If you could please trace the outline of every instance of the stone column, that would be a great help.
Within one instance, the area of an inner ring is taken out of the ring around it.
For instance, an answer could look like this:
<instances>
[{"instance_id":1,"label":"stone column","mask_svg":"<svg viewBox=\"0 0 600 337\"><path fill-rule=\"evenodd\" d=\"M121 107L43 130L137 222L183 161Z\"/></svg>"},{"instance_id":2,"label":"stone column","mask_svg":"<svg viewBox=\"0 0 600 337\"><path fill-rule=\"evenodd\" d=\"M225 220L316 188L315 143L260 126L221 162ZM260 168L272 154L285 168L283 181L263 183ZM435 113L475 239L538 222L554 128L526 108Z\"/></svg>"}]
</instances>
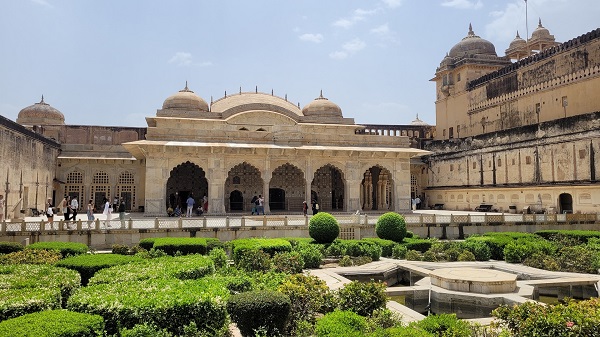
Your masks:
<instances>
[{"instance_id":1,"label":"stone column","mask_svg":"<svg viewBox=\"0 0 600 337\"><path fill-rule=\"evenodd\" d=\"M409 158L399 158L396 163L394 171L391 178L393 182L393 203L390 208L397 212L409 212L411 209L411 197L410 160Z\"/></svg>"},{"instance_id":2,"label":"stone column","mask_svg":"<svg viewBox=\"0 0 600 337\"><path fill-rule=\"evenodd\" d=\"M226 212L225 205L224 187L227 174L224 167L224 161L219 157L214 157L209 159L208 163L209 167L207 169L206 177L208 181L208 196L209 201L208 208L208 214L223 214Z\"/></svg>"},{"instance_id":3,"label":"stone column","mask_svg":"<svg viewBox=\"0 0 600 337\"><path fill-rule=\"evenodd\" d=\"M167 214L166 209L166 184L170 171L170 167L168 167L168 161L164 159L156 159L151 157L146 159L145 200L145 213L151 215L164 216Z\"/></svg>"},{"instance_id":4,"label":"stone column","mask_svg":"<svg viewBox=\"0 0 600 337\"><path fill-rule=\"evenodd\" d=\"M262 192L263 190L262 195L264 199L264 210L265 214L270 213L269 199L269 195L270 181L272 177L272 173L270 169L270 167L269 167L263 172L262 173L263 185Z\"/></svg>"}]
</instances>

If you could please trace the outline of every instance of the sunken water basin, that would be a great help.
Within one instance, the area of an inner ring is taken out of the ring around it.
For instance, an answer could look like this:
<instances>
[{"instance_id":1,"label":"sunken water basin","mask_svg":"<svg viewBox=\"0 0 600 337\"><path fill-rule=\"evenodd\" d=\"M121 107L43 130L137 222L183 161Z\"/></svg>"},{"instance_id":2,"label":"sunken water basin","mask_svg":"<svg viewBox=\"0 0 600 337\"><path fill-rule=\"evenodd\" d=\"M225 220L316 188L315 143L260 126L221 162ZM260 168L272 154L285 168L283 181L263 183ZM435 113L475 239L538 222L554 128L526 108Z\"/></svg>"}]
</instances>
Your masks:
<instances>
[{"instance_id":1,"label":"sunken water basin","mask_svg":"<svg viewBox=\"0 0 600 337\"><path fill-rule=\"evenodd\" d=\"M484 294L511 293L517 289L517 275L504 272L492 269L468 268L444 268L435 270L430 273L430 281L432 285L448 290L473 293Z\"/></svg>"}]
</instances>

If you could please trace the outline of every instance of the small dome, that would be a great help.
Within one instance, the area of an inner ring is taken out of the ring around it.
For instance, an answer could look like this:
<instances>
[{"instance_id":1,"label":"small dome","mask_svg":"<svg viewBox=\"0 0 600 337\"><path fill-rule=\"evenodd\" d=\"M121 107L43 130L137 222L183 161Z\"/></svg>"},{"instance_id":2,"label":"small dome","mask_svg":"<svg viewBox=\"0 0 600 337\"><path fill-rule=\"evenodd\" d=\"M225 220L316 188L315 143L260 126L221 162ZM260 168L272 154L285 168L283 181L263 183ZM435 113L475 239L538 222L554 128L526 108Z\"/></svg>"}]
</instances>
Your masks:
<instances>
[{"instance_id":1,"label":"small dome","mask_svg":"<svg viewBox=\"0 0 600 337\"><path fill-rule=\"evenodd\" d=\"M192 91L188 89L187 82L184 89L167 98L163 104L162 109L174 109L194 111L207 111L209 110L207 102L197 95Z\"/></svg>"},{"instance_id":2,"label":"small dome","mask_svg":"<svg viewBox=\"0 0 600 337\"><path fill-rule=\"evenodd\" d=\"M17 123L24 125L46 125L65 124L65 119L63 114L58 110L54 108L48 104L44 102L44 99L42 95L41 101L25 108L20 111L17 119Z\"/></svg>"},{"instance_id":3,"label":"small dome","mask_svg":"<svg viewBox=\"0 0 600 337\"><path fill-rule=\"evenodd\" d=\"M416 115L416 119L411 122L410 125L417 126L430 126L427 123L419 119L418 114Z\"/></svg>"},{"instance_id":4,"label":"small dome","mask_svg":"<svg viewBox=\"0 0 600 337\"><path fill-rule=\"evenodd\" d=\"M510 44L508 49L512 50L515 49L519 49L526 48L527 44L527 42L523 39L522 39L517 31L516 37L515 38Z\"/></svg>"},{"instance_id":5,"label":"small dome","mask_svg":"<svg viewBox=\"0 0 600 337\"><path fill-rule=\"evenodd\" d=\"M553 39L554 37L550 34L549 30L542 26L541 17L539 20L538 26L534 31L532 34L532 40L542 40Z\"/></svg>"},{"instance_id":6,"label":"small dome","mask_svg":"<svg viewBox=\"0 0 600 337\"><path fill-rule=\"evenodd\" d=\"M473 32L471 24L469 26L469 31L467 36L454 46L451 49L448 55L453 58L460 58L472 55L488 55L497 56L494 45L490 42L478 36Z\"/></svg>"},{"instance_id":7,"label":"small dome","mask_svg":"<svg viewBox=\"0 0 600 337\"><path fill-rule=\"evenodd\" d=\"M343 117L342 112L340 107L323 96L322 92L321 90L320 96L305 106L302 110L303 116L333 117Z\"/></svg>"}]
</instances>

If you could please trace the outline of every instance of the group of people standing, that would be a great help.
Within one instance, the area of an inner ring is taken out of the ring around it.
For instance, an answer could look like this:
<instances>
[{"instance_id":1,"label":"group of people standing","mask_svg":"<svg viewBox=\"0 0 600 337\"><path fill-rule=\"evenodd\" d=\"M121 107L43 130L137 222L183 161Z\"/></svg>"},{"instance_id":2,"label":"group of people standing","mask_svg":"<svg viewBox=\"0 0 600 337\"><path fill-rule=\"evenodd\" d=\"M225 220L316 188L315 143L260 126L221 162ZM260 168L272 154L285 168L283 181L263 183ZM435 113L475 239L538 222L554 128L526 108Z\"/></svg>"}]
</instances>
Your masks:
<instances>
[{"instance_id":1,"label":"group of people standing","mask_svg":"<svg viewBox=\"0 0 600 337\"><path fill-rule=\"evenodd\" d=\"M72 224L76 224L79 207L79 203L76 196L65 195L63 199L56 208L52 205L51 198L48 198L46 208L46 215L51 228L54 229L54 216L57 210L63 213L65 223L68 225L68 221L72 221ZM106 217L104 224L108 229L112 216L113 210L117 210L119 214L119 218L123 227L125 224L125 211L126 207L123 199L115 198L112 204L110 203L108 198L103 199L103 213ZM92 198L88 202L86 209L87 220L90 221L96 220L94 214L95 209Z\"/></svg>"},{"instance_id":2,"label":"group of people standing","mask_svg":"<svg viewBox=\"0 0 600 337\"><path fill-rule=\"evenodd\" d=\"M251 213L252 211L252 215L261 215L259 214L265 215L264 208L264 199L262 195L258 195L258 198L255 194L251 200L252 208Z\"/></svg>"},{"instance_id":3,"label":"group of people standing","mask_svg":"<svg viewBox=\"0 0 600 337\"><path fill-rule=\"evenodd\" d=\"M208 208L208 199L206 195L200 200L198 207L195 207L196 201L191 193L186 200L185 204L186 210L185 217L192 217L195 209L196 215L200 216L206 212L207 212ZM182 217L182 210L179 204L179 199L177 199L175 209L171 209L173 213L169 213L169 216Z\"/></svg>"},{"instance_id":4,"label":"group of people standing","mask_svg":"<svg viewBox=\"0 0 600 337\"><path fill-rule=\"evenodd\" d=\"M119 218L121 225L120 227L125 227L125 210L126 208L124 200L121 198L115 197L111 205L109 200L106 196L103 200L104 206L103 213L106 217L104 224L105 228L111 228L110 222L112 218L112 212L116 209L119 214ZM93 221L93 210L92 199L88 206L88 221L90 217L90 212L92 212L91 215Z\"/></svg>"}]
</instances>

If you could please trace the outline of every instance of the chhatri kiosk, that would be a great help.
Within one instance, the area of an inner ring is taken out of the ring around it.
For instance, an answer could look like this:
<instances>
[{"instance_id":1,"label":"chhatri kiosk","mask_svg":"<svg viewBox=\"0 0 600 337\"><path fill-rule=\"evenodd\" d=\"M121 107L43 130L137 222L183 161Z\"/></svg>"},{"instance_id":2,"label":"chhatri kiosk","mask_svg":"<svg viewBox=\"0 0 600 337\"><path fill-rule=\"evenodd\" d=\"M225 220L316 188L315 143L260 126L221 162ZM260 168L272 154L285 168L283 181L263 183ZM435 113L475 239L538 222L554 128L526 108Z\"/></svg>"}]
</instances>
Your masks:
<instances>
[{"instance_id":1,"label":"chhatri kiosk","mask_svg":"<svg viewBox=\"0 0 600 337\"><path fill-rule=\"evenodd\" d=\"M154 117L146 117L148 126L145 139L126 142L121 145L137 159L144 163L143 184L145 212L151 215L166 214L168 208L183 204L190 194L198 203L205 195L208 200L208 214L220 214L234 212L250 212L252 196L261 195L265 198L265 212L301 212L303 201L317 201L322 211L335 212L374 211L408 211L410 207L411 177L410 159L429 152L409 147L409 137L373 134L350 118L344 118L341 108L321 95L303 108L271 93L241 92L225 96L209 104L185 85L184 89L167 98Z\"/></svg>"}]
</instances>

